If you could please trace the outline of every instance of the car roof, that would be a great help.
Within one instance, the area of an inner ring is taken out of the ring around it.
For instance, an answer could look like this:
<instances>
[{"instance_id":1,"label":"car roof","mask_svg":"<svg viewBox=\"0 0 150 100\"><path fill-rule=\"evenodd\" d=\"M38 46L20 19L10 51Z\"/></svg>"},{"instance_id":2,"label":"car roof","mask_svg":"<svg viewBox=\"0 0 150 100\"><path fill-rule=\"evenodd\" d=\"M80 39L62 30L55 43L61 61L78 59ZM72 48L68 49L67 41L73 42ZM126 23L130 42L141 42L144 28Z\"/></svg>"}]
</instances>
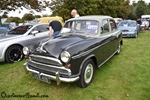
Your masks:
<instances>
[{"instance_id":1,"label":"car roof","mask_svg":"<svg viewBox=\"0 0 150 100\"><path fill-rule=\"evenodd\" d=\"M136 20L123 20L120 22L136 22Z\"/></svg>"},{"instance_id":2,"label":"car roof","mask_svg":"<svg viewBox=\"0 0 150 100\"><path fill-rule=\"evenodd\" d=\"M69 19L68 21L75 20L102 20L108 18L114 19L110 16L102 15L89 15L87 16L83 16Z\"/></svg>"},{"instance_id":3,"label":"car roof","mask_svg":"<svg viewBox=\"0 0 150 100\"><path fill-rule=\"evenodd\" d=\"M34 25L32 26L39 25L47 25L49 24L41 23L26 23L23 25ZM23 26L22 24L21 26Z\"/></svg>"}]
</instances>

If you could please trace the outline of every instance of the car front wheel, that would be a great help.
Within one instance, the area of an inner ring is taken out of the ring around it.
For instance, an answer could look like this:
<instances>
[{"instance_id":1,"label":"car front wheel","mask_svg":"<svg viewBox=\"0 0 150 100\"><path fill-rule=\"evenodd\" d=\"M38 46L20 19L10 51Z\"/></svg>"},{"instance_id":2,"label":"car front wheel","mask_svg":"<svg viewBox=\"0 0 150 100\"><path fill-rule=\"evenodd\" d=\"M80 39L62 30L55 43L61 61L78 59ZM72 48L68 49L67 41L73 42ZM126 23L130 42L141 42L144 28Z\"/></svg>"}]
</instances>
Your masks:
<instances>
[{"instance_id":1,"label":"car front wheel","mask_svg":"<svg viewBox=\"0 0 150 100\"><path fill-rule=\"evenodd\" d=\"M5 58L6 62L10 63L17 62L21 60L22 60L23 56L23 54L22 47L17 45L12 45L14 46L9 47L6 52Z\"/></svg>"},{"instance_id":2,"label":"car front wheel","mask_svg":"<svg viewBox=\"0 0 150 100\"><path fill-rule=\"evenodd\" d=\"M80 78L77 83L78 86L82 88L84 88L91 84L93 79L95 69L93 60L91 59L90 59L86 61L83 66L81 73Z\"/></svg>"}]
</instances>

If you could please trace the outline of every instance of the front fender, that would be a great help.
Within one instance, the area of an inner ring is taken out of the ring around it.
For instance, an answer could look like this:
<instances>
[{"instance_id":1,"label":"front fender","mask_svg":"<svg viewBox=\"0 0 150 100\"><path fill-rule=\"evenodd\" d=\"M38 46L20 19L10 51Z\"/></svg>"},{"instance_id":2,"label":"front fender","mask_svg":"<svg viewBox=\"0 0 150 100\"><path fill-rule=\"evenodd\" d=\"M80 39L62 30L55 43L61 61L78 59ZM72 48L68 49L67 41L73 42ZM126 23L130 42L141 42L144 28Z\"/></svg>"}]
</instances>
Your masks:
<instances>
[{"instance_id":1,"label":"front fender","mask_svg":"<svg viewBox=\"0 0 150 100\"><path fill-rule=\"evenodd\" d=\"M80 64L78 65L80 66L73 66L73 67L77 67L78 69L78 70L76 74L73 74L73 77L75 75L76 76L80 76L84 63L89 59L92 59L94 62L96 66L97 64L97 60L96 62L95 55L93 54L91 54L89 55L84 58L83 59L82 57L78 59L81 59L82 58L82 60ZM76 69L77 70L76 68L73 68L72 72L73 71ZM76 61L76 63L77 63L77 62Z\"/></svg>"}]
</instances>

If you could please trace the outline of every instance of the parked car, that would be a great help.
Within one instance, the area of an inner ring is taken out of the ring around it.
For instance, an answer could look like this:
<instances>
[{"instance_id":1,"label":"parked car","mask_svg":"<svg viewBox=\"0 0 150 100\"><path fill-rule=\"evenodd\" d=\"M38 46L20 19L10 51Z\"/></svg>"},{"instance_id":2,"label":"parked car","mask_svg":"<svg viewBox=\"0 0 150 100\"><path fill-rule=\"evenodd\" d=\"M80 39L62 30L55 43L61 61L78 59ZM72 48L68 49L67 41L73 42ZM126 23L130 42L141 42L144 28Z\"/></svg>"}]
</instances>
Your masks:
<instances>
[{"instance_id":1,"label":"parked car","mask_svg":"<svg viewBox=\"0 0 150 100\"><path fill-rule=\"evenodd\" d=\"M148 30L149 28L149 23L150 25L149 20L146 19L142 19L141 22L142 22L140 26L142 30Z\"/></svg>"},{"instance_id":2,"label":"parked car","mask_svg":"<svg viewBox=\"0 0 150 100\"><path fill-rule=\"evenodd\" d=\"M114 19L117 25L118 24L120 24L118 23L124 19L121 18L114 18Z\"/></svg>"},{"instance_id":3,"label":"parked car","mask_svg":"<svg viewBox=\"0 0 150 100\"><path fill-rule=\"evenodd\" d=\"M135 37L136 38L138 34L139 30L140 32L140 27L138 23L137 25L137 21L133 20L122 20L118 25L118 29L121 30L122 30L123 37Z\"/></svg>"},{"instance_id":4,"label":"parked car","mask_svg":"<svg viewBox=\"0 0 150 100\"><path fill-rule=\"evenodd\" d=\"M60 35L59 35L53 39L46 40L24 47L23 50L26 60L25 66L26 70L32 73L33 77L42 81L49 83L52 81L50 80L56 80L57 84L60 84L60 82L77 82L77 86L84 88L91 84L93 79L94 73L96 68L101 66L110 59L113 55L118 54L120 53L121 45L123 44L122 35L121 31L117 29L116 23L115 22L113 18L109 16L81 16L83 17L73 18L68 20L61 31Z\"/></svg>"},{"instance_id":5,"label":"parked car","mask_svg":"<svg viewBox=\"0 0 150 100\"><path fill-rule=\"evenodd\" d=\"M4 62L5 61L10 63L20 61L23 57L23 55L22 48L27 45L30 44L35 41L38 40L48 37L49 37L48 34L48 28L47 30L48 25L46 24L29 24L25 25L19 26L12 30L8 32L5 36L1 36L0 39L0 62Z\"/></svg>"},{"instance_id":6,"label":"parked car","mask_svg":"<svg viewBox=\"0 0 150 100\"><path fill-rule=\"evenodd\" d=\"M141 28L144 29L149 29L150 25L150 15L141 15L142 25L141 23Z\"/></svg>"},{"instance_id":7,"label":"parked car","mask_svg":"<svg viewBox=\"0 0 150 100\"><path fill-rule=\"evenodd\" d=\"M4 27L0 27L0 36L4 36L4 35L9 32L7 31L11 31L10 30Z\"/></svg>"}]
</instances>

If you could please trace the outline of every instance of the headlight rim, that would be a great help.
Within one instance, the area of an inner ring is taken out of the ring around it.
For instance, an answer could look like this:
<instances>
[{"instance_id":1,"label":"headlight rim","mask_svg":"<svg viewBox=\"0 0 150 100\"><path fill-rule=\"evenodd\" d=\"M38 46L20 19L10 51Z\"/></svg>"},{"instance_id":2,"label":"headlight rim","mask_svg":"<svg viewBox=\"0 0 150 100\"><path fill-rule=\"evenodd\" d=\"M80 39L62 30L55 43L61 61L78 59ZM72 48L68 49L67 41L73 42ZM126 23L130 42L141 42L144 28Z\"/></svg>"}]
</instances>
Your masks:
<instances>
[{"instance_id":1,"label":"headlight rim","mask_svg":"<svg viewBox=\"0 0 150 100\"><path fill-rule=\"evenodd\" d=\"M64 63L68 63L71 59L71 56L69 52L67 51L62 51L60 55L61 62L62 60ZM68 57L67 58L66 56L67 60L64 58L62 57L66 55L63 54L67 54Z\"/></svg>"},{"instance_id":2,"label":"headlight rim","mask_svg":"<svg viewBox=\"0 0 150 100\"><path fill-rule=\"evenodd\" d=\"M23 54L25 55L29 55L29 48L27 47L23 47Z\"/></svg>"}]
</instances>

